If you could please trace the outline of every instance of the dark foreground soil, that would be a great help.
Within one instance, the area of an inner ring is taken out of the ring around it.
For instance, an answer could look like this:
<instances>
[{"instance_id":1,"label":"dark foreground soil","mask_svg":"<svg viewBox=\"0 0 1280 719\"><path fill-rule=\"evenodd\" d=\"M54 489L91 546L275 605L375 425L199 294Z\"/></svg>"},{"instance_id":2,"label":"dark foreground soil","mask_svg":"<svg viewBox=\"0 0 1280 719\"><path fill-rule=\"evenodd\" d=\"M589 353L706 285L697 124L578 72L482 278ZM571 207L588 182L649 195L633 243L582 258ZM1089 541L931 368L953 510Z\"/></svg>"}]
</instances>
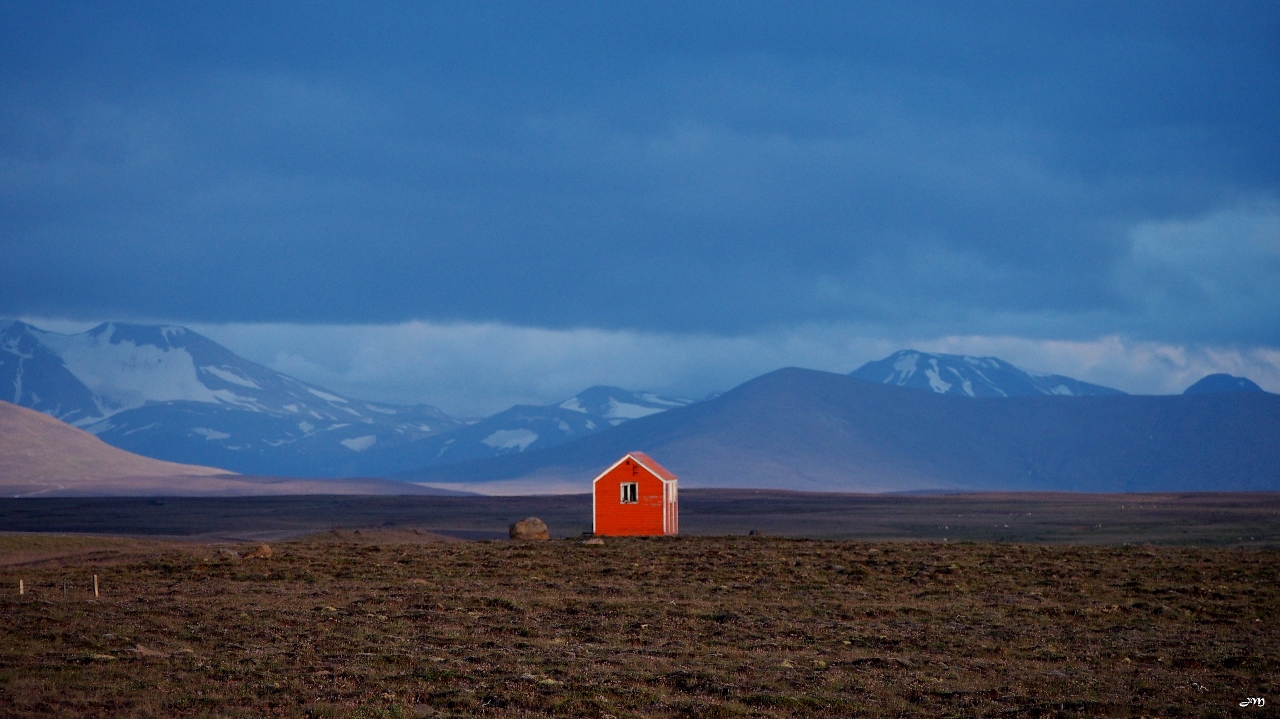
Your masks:
<instances>
[{"instance_id":1,"label":"dark foreground soil","mask_svg":"<svg viewBox=\"0 0 1280 719\"><path fill-rule=\"evenodd\" d=\"M603 547L566 539L537 543L446 541L427 533L400 530L389 534L343 532L273 545L270 558L219 558L217 547L111 540L96 549L83 537L64 540L76 553L55 560L59 538L9 535L0 549L21 560L0 567L0 716L231 716L402 717L425 716L713 717L758 716L1198 717L1267 715L1280 700L1280 553L1258 549L1048 546L1009 544L871 543L750 537L605 540ZM1266 698L1266 708L1240 708L1249 697ZM92 597L92 575L100 576L101 597Z\"/></svg>"}]
</instances>

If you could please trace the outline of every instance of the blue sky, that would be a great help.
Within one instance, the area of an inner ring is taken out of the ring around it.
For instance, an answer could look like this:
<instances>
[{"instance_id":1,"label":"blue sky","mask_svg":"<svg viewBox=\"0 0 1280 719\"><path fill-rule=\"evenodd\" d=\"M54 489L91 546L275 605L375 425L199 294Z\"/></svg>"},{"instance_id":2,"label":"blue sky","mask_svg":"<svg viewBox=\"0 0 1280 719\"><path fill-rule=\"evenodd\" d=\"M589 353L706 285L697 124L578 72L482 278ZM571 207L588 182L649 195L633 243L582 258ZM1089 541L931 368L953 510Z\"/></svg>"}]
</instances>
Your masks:
<instances>
[{"instance_id":1,"label":"blue sky","mask_svg":"<svg viewBox=\"0 0 1280 719\"><path fill-rule=\"evenodd\" d=\"M1275 2L1197 3L531 3L275 4L223 3L0 3L0 240L9 270L0 286L0 315L73 323L111 319L161 320L196 325L248 356L370 396L408 396L476 412L512 400L550 399L581 379L694 393L724 388L775 362L843 371L904 344L1010 354L1009 359L1141 391L1168 391L1203 368L1236 369L1280 390L1280 8ZM361 364L416 347L394 381ZM512 379L500 389L456 369L480 366ZM682 351L635 356L623 339Z\"/></svg>"}]
</instances>

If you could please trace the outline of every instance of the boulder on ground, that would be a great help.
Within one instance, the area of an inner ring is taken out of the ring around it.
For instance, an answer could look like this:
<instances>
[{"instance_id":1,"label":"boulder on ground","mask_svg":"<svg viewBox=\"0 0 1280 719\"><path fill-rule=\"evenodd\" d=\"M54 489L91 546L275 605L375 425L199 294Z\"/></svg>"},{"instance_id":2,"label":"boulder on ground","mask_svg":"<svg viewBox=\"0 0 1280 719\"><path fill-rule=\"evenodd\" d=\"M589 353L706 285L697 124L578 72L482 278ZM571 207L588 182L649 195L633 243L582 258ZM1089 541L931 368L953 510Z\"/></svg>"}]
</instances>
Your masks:
<instances>
[{"instance_id":1,"label":"boulder on ground","mask_svg":"<svg viewBox=\"0 0 1280 719\"><path fill-rule=\"evenodd\" d=\"M605 543L604 539L597 537L587 538L583 543L585 545L604 545Z\"/></svg>"},{"instance_id":2,"label":"boulder on ground","mask_svg":"<svg viewBox=\"0 0 1280 719\"><path fill-rule=\"evenodd\" d=\"M221 560L230 561L236 561L241 558L240 554L235 550L227 548L222 548L217 551L217 558Z\"/></svg>"},{"instance_id":3,"label":"boulder on ground","mask_svg":"<svg viewBox=\"0 0 1280 719\"><path fill-rule=\"evenodd\" d=\"M267 544L263 544L242 556L246 559L265 558L270 558L273 554L272 550Z\"/></svg>"},{"instance_id":4,"label":"boulder on ground","mask_svg":"<svg viewBox=\"0 0 1280 719\"><path fill-rule=\"evenodd\" d=\"M541 519L534 517L530 517L519 521L510 526L509 537L514 540L549 540L549 533L547 525Z\"/></svg>"},{"instance_id":5,"label":"boulder on ground","mask_svg":"<svg viewBox=\"0 0 1280 719\"><path fill-rule=\"evenodd\" d=\"M145 657L162 658L167 658L170 656L168 653L149 648L138 642L133 650L140 655Z\"/></svg>"}]
</instances>

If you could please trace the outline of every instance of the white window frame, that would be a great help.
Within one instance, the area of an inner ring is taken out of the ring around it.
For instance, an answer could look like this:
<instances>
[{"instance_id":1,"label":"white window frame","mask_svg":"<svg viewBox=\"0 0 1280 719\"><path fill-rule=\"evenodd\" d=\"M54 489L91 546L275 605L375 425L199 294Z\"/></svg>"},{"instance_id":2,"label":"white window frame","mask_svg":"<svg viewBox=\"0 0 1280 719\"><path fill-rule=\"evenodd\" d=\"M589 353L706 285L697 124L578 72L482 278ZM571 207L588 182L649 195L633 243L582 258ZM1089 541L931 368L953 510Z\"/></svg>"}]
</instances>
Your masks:
<instances>
[{"instance_id":1,"label":"white window frame","mask_svg":"<svg viewBox=\"0 0 1280 719\"><path fill-rule=\"evenodd\" d=\"M620 485L621 491L620 504L638 504L638 482L627 482Z\"/></svg>"}]
</instances>

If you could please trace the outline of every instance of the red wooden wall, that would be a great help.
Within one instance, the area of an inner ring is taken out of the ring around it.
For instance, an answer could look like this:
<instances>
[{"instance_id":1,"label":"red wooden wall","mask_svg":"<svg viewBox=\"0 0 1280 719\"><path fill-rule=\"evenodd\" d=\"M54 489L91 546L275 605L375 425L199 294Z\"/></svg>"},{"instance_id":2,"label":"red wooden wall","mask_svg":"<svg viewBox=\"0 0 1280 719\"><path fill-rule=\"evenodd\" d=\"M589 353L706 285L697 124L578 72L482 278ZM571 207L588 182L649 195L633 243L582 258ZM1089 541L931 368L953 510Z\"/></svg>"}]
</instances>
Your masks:
<instances>
[{"instance_id":1,"label":"red wooden wall","mask_svg":"<svg viewBox=\"0 0 1280 719\"><path fill-rule=\"evenodd\" d=\"M670 502L664 502L664 482L632 459L628 458L594 482L594 532L598 535L664 535L664 513L670 513L672 521L667 522L672 534L676 533L675 518L675 483L670 483ZM621 484L631 482L638 483L638 495L636 504L621 504Z\"/></svg>"}]
</instances>

